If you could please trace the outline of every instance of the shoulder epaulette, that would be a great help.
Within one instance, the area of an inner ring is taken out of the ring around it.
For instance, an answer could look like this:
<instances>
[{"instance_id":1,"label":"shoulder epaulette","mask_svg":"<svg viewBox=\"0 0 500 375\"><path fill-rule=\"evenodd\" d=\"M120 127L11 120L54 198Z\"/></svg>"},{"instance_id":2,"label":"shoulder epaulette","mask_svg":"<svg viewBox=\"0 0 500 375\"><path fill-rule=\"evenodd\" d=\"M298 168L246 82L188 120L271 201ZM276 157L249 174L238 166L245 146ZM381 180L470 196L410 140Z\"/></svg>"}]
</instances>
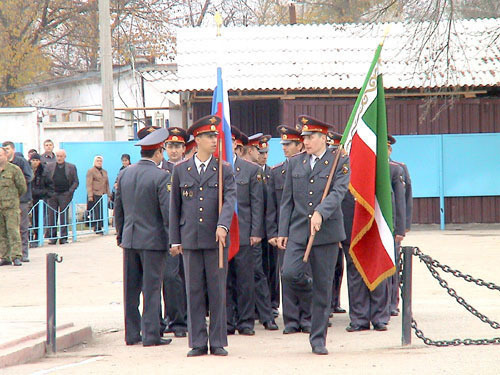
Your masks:
<instances>
[{"instance_id":1,"label":"shoulder epaulette","mask_svg":"<svg viewBox=\"0 0 500 375\"><path fill-rule=\"evenodd\" d=\"M279 168L284 165L285 162L283 161L284 162L279 163L272 167L273 170Z\"/></svg>"}]
</instances>

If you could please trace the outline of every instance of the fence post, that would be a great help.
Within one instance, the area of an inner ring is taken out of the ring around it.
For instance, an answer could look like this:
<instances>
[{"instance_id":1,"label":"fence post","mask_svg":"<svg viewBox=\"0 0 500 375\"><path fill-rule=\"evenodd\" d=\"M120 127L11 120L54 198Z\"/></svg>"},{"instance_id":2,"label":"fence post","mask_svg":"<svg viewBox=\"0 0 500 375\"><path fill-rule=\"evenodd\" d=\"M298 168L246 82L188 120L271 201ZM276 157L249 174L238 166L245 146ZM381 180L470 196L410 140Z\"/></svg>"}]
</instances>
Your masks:
<instances>
[{"instance_id":1,"label":"fence post","mask_svg":"<svg viewBox=\"0 0 500 375\"><path fill-rule=\"evenodd\" d=\"M38 247L42 247L44 243L44 239L45 213L46 209L45 207L45 203L43 200L39 200L37 204L38 204L38 224L37 233L38 231L37 237Z\"/></svg>"},{"instance_id":2,"label":"fence post","mask_svg":"<svg viewBox=\"0 0 500 375\"><path fill-rule=\"evenodd\" d=\"M56 282L55 263L58 262L58 263L62 262L62 256L59 260L58 254L52 253L48 253L46 256L46 276L47 298L47 318L46 329L47 333L46 346L47 353L55 353L57 349L56 346Z\"/></svg>"},{"instance_id":3,"label":"fence post","mask_svg":"<svg viewBox=\"0 0 500 375\"><path fill-rule=\"evenodd\" d=\"M402 346L411 345L411 335L412 313L412 265L413 247L409 246L402 247L403 253L403 264L402 283L403 281L402 290Z\"/></svg>"},{"instance_id":4,"label":"fence post","mask_svg":"<svg viewBox=\"0 0 500 375\"><path fill-rule=\"evenodd\" d=\"M77 229L76 210L76 204L74 198L71 202L71 207L72 215L71 213L72 219L72 241L75 242L77 241Z\"/></svg>"},{"instance_id":5,"label":"fence post","mask_svg":"<svg viewBox=\"0 0 500 375\"><path fill-rule=\"evenodd\" d=\"M101 216L103 220L103 226L102 231L103 229L103 234L105 235L109 234L109 221L108 202L108 198L107 194L104 194L101 199L101 204L102 214Z\"/></svg>"}]
</instances>

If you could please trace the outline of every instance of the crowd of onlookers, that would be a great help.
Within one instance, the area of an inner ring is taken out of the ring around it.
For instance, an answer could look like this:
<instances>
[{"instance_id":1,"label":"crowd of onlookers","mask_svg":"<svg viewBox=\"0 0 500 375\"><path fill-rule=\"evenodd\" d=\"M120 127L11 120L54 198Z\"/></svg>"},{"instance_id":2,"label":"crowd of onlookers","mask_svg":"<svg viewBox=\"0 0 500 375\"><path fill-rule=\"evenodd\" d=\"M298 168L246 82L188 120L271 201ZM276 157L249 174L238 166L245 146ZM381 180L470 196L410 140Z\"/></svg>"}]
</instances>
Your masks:
<instances>
[{"instance_id":1,"label":"crowd of onlookers","mask_svg":"<svg viewBox=\"0 0 500 375\"><path fill-rule=\"evenodd\" d=\"M14 143L9 141L3 142L0 148L0 265L10 265L21 266L23 262L29 262L29 247L38 247L38 239L41 216L43 220L43 233L49 244L54 245L58 242L62 244L68 243L69 207L79 183L76 166L66 161L66 152L62 149L54 150L54 143L49 139L43 142L44 152L40 153L34 149L29 150L26 159L21 152L16 152ZM102 211L108 207L102 207L102 197L105 193L112 199L108 173L103 168L103 157L98 155L94 157L93 166L88 170L86 178L87 200L85 219L97 234L103 234ZM122 157L122 169L130 164L130 156L125 153ZM44 212L40 213L40 200L45 203Z\"/></svg>"}]
</instances>

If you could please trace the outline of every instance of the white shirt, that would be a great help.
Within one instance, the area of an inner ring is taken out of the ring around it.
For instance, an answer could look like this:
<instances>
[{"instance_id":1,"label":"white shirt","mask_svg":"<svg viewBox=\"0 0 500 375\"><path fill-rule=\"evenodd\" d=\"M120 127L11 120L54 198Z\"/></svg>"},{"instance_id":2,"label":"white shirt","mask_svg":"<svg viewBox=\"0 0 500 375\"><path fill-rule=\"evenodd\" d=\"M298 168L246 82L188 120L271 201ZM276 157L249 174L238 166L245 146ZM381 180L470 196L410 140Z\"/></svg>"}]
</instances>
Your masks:
<instances>
[{"instance_id":1,"label":"white shirt","mask_svg":"<svg viewBox=\"0 0 500 375\"><path fill-rule=\"evenodd\" d=\"M206 171L209 164L212 158L212 154L206 161L202 162L197 156L197 154L195 154L194 160L198 173L200 173L201 169L201 164L205 165L204 166L204 170Z\"/></svg>"},{"instance_id":2,"label":"white shirt","mask_svg":"<svg viewBox=\"0 0 500 375\"><path fill-rule=\"evenodd\" d=\"M313 169L315 165L325 154L327 150L326 148L325 151L319 156L313 155L315 154L310 155L310 164L311 170ZM318 158L317 162L316 159L316 158Z\"/></svg>"}]
</instances>

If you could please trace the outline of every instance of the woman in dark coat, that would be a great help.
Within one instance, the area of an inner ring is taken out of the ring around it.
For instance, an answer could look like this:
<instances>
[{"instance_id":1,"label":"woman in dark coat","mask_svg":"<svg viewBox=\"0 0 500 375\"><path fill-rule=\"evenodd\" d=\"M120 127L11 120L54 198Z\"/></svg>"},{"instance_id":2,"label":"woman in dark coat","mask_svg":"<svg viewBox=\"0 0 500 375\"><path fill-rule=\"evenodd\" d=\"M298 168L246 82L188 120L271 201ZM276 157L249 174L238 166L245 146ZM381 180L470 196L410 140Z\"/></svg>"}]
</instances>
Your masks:
<instances>
[{"instance_id":1,"label":"woman in dark coat","mask_svg":"<svg viewBox=\"0 0 500 375\"><path fill-rule=\"evenodd\" d=\"M31 167L33 171L32 190L33 203L32 218L32 228L30 231L32 235L32 241L37 239L39 220L39 204L36 204L41 200L45 202L54 194L54 184L51 178L49 177L48 172L41 161L41 156L37 153L31 154L30 161ZM36 247L38 243L34 242L32 246Z\"/></svg>"}]
</instances>

